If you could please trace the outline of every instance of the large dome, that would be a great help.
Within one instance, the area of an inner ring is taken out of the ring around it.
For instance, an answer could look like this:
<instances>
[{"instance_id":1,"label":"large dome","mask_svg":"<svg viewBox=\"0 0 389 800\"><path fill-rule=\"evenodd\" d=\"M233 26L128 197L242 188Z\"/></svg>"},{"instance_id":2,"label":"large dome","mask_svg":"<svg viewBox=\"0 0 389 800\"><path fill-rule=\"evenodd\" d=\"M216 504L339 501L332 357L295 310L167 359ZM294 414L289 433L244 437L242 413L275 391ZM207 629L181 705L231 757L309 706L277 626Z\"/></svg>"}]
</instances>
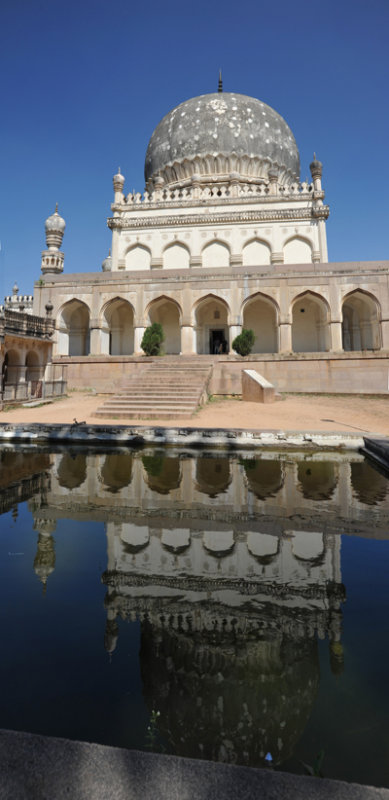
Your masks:
<instances>
[{"instance_id":1,"label":"large dome","mask_svg":"<svg viewBox=\"0 0 389 800\"><path fill-rule=\"evenodd\" d=\"M277 170L279 183L288 183L299 180L300 166L298 149L292 132L283 118L273 109L257 99L239 94L222 92L203 95L190 99L176 107L163 118L154 131L148 146L145 163L145 178L148 185L158 183L182 185L190 182L193 175L207 182L212 181L228 180L232 173L242 181L255 182L267 180L269 169Z\"/></svg>"}]
</instances>

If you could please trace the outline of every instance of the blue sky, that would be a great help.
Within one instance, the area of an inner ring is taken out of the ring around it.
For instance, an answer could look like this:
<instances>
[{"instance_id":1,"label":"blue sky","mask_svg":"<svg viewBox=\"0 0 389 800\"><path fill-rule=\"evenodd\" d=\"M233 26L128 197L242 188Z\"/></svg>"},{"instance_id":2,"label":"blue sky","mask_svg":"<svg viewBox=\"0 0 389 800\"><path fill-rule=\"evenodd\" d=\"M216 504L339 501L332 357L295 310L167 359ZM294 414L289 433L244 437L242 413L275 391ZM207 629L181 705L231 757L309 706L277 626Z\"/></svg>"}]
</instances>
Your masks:
<instances>
[{"instance_id":1,"label":"blue sky","mask_svg":"<svg viewBox=\"0 0 389 800\"><path fill-rule=\"evenodd\" d=\"M44 221L58 203L67 224L64 241L65 272L98 271L111 243L106 221L113 197L112 177L119 164L126 179L126 190L144 190L144 158L149 138L161 118L176 105L193 96L216 91L219 66L223 71L224 89L254 96L271 105L285 118L294 133L300 151L302 180L309 175L309 164L314 150L324 166L323 183L331 212L328 224L329 260L381 260L389 257L388 143L389 139L388 60L389 0L281 0L272 3L259 0L197 0L192 5L177 0L143 3L118 0L111 4L98 0L2 0L0 43L1 119L0 130L0 301L17 279L21 293L32 293L34 280L39 279L41 251L45 248Z\"/></svg>"}]
</instances>

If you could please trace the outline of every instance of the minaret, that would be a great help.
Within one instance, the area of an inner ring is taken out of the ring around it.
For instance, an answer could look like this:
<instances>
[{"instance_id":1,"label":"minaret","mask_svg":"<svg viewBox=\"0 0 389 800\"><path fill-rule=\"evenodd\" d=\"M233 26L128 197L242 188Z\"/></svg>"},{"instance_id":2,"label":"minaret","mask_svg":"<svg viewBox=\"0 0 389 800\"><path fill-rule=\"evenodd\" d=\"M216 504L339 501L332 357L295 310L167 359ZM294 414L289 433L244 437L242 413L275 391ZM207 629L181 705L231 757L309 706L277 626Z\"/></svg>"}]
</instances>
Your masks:
<instances>
[{"instance_id":1,"label":"minaret","mask_svg":"<svg viewBox=\"0 0 389 800\"><path fill-rule=\"evenodd\" d=\"M115 203L119 203L123 202L123 190L125 181L125 177L121 173L119 166L117 173L113 176L114 200Z\"/></svg>"},{"instance_id":2,"label":"minaret","mask_svg":"<svg viewBox=\"0 0 389 800\"><path fill-rule=\"evenodd\" d=\"M319 240L319 251L316 258L313 258L314 261L328 262L328 256L326 232L325 224L329 214L329 207L323 203L325 194L322 188L322 174L323 166L321 162L317 160L315 152L313 159L310 165L310 169L313 182L313 202L312 209L313 217L317 220Z\"/></svg>"},{"instance_id":3,"label":"minaret","mask_svg":"<svg viewBox=\"0 0 389 800\"><path fill-rule=\"evenodd\" d=\"M56 204L55 213L47 218L45 223L46 241L48 249L42 252L41 270L43 274L52 273L63 273L64 257L64 253L59 250L61 246L66 225L65 221L58 213L58 204Z\"/></svg>"}]
</instances>

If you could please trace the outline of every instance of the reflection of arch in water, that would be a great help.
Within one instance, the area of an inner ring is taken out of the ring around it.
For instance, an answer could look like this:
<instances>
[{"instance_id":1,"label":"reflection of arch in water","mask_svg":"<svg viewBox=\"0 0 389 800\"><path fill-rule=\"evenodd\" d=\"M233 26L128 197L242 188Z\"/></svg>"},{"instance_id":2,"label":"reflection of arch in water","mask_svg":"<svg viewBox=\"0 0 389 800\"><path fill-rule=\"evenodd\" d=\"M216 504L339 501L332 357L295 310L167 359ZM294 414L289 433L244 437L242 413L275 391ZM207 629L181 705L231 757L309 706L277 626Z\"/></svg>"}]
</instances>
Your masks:
<instances>
[{"instance_id":1,"label":"reflection of arch in water","mask_svg":"<svg viewBox=\"0 0 389 800\"><path fill-rule=\"evenodd\" d=\"M225 457L219 458L213 458L199 457L196 462L196 475L195 486L196 490L211 497L215 497L219 494L226 492L231 481L230 464L229 459Z\"/></svg>"},{"instance_id":2,"label":"reflection of arch in water","mask_svg":"<svg viewBox=\"0 0 389 800\"><path fill-rule=\"evenodd\" d=\"M124 552L128 554L136 554L145 548L149 544L150 536L148 527L144 526L138 526L128 523L121 523L120 528L120 535L123 545Z\"/></svg>"},{"instance_id":3,"label":"reflection of arch in water","mask_svg":"<svg viewBox=\"0 0 389 800\"><path fill-rule=\"evenodd\" d=\"M167 494L180 486L181 478L181 467L179 458L175 458L158 455L150 456L146 455L142 457L142 462L145 472L145 479L150 489L161 494Z\"/></svg>"},{"instance_id":4,"label":"reflection of arch in water","mask_svg":"<svg viewBox=\"0 0 389 800\"><path fill-rule=\"evenodd\" d=\"M234 548L235 544L233 531L222 531L204 531L203 541L204 547L207 551L216 557L222 557L231 554Z\"/></svg>"},{"instance_id":5,"label":"reflection of arch in water","mask_svg":"<svg viewBox=\"0 0 389 800\"><path fill-rule=\"evenodd\" d=\"M330 499L336 489L337 483L337 477L334 464L330 462L320 461L303 461L298 464L297 474L298 480L298 488L302 493L304 498L318 501Z\"/></svg>"},{"instance_id":6,"label":"reflection of arch in water","mask_svg":"<svg viewBox=\"0 0 389 800\"><path fill-rule=\"evenodd\" d=\"M257 498L264 500L269 497L274 497L282 487L284 482L284 476L281 461L261 459L243 459L242 462L250 490L254 493Z\"/></svg>"},{"instance_id":7,"label":"reflection of arch in water","mask_svg":"<svg viewBox=\"0 0 389 800\"><path fill-rule=\"evenodd\" d=\"M175 528L171 530L162 530L161 542L163 547L177 555L185 551L189 547L191 542L190 531L186 529Z\"/></svg>"},{"instance_id":8,"label":"reflection of arch in water","mask_svg":"<svg viewBox=\"0 0 389 800\"><path fill-rule=\"evenodd\" d=\"M374 505L378 504L384 500L387 494L388 486L388 480L372 466L366 461L356 462L351 464L351 483L354 494L362 504Z\"/></svg>"},{"instance_id":9,"label":"reflection of arch in water","mask_svg":"<svg viewBox=\"0 0 389 800\"><path fill-rule=\"evenodd\" d=\"M251 555L255 557L258 562L264 565L270 564L278 555L280 551L280 538L272 535L259 532L249 532L247 535L247 547Z\"/></svg>"},{"instance_id":10,"label":"reflection of arch in water","mask_svg":"<svg viewBox=\"0 0 389 800\"><path fill-rule=\"evenodd\" d=\"M294 557L298 559L299 561L308 562L312 565L322 563L325 555L325 546L322 532L310 531L292 531L289 533L293 534L292 543L292 550Z\"/></svg>"},{"instance_id":11,"label":"reflection of arch in water","mask_svg":"<svg viewBox=\"0 0 389 800\"><path fill-rule=\"evenodd\" d=\"M107 490L113 493L117 492L131 483L132 475L132 466L133 462L132 455L128 453L109 453L105 458L101 471L101 478L103 483Z\"/></svg>"},{"instance_id":12,"label":"reflection of arch in water","mask_svg":"<svg viewBox=\"0 0 389 800\"><path fill-rule=\"evenodd\" d=\"M85 482L87 473L87 468L86 455L80 454L65 453L62 457L57 470L57 476L59 485L70 490L80 487Z\"/></svg>"}]
</instances>

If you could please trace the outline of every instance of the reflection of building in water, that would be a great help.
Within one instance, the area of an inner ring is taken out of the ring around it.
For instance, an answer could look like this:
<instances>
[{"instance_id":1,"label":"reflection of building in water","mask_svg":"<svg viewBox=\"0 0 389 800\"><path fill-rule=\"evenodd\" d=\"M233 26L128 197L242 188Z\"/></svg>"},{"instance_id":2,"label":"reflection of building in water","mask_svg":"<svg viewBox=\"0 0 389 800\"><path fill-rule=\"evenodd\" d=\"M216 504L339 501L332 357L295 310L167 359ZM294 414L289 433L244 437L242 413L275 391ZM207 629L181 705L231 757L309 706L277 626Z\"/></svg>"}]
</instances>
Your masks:
<instances>
[{"instance_id":1,"label":"reflection of building in water","mask_svg":"<svg viewBox=\"0 0 389 800\"><path fill-rule=\"evenodd\" d=\"M17 452L7 449L0 449L0 514L5 513L20 503L35 497L40 506L41 496L49 489L49 473L51 462L49 454L21 450Z\"/></svg>"},{"instance_id":2,"label":"reflection of building in water","mask_svg":"<svg viewBox=\"0 0 389 800\"><path fill-rule=\"evenodd\" d=\"M227 517L236 526L248 521L254 525L260 524L261 532L273 531L275 524L280 532L291 527L290 518L298 516L301 529L339 531L339 518L344 532L363 531L362 535L386 536L389 522L389 496L387 480L358 454L278 454L264 451L258 456L243 454L230 459L221 452L211 459L207 453L196 459L180 452L145 451L134 453L125 450L106 454L66 451L51 456L53 464L49 505L56 507L55 514L72 515L75 510L82 516L105 519L108 513L111 520L126 521L141 517L144 524L152 526L154 517L167 514L171 519L190 520L208 519L224 521Z\"/></svg>"},{"instance_id":3,"label":"reflection of building in water","mask_svg":"<svg viewBox=\"0 0 389 800\"><path fill-rule=\"evenodd\" d=\"M37 576L43 585L43 591L46 592L47 581L49 577L54 570L55 566L55 543L52 534L56 528L56 521L48 519L35 519L34 528L39 531L37 546L37 550L34 562L34 570Z\"/></svg>"},{"instance_id":4,"label":"reflection of building in water","mask_svg":"<svg viewBox=\"0 0 389 800\"><path fill-rule=\"evenodd\" d=\"M53 530L57 517L105 520L109 558L105 574L107 617L105 648L112 654L118 645L119 618L141 620L141 668L147 705L160 711L159 724L170 749L179 754L259 765L269 749L278 764L289 757L307 722L319 684L317 637L328 636L331 668L336 672L342 670L341 606L344 596L341 576L339 532L356 530L371 536L372 519L382 525L388 520L388 501L385 480L358 455L320 458L316 455L263 453L261 458L246 454L230 460L223 453L213 460L204 454L197 459L175 452L142 451L134 454L126 450L104 454L67 451L52 455L51 485L41 506L35 508L39 538L34 567L44 585L55 564Z\"/></svg>"},{"instance_id":5,"label":"reflection of building in water","mask_svg":"<svg viewBox=\"0 0 389 800\"><path fill-rule=\"evenodd\" d=\"M112 654L118 642L118 618L141 620L141 666L144 691L149 708L160 710L159 725L171 751L181 755L250 764L262 764L269 749L276 763L285 760L302 734L310 714L319 683L319 673L316 635L329 637L331 666L338 670L342 666L341 621L340 605L345 596L340 573L340 537L316 532L289 531L281 537L248 530L240 533L208 524L209 529L195 532L185 528L155 528L125 523L107 523L108 565L103 579L108 588L106 600L107 614L105 647Z\"/></svg>"}]
</instances>

